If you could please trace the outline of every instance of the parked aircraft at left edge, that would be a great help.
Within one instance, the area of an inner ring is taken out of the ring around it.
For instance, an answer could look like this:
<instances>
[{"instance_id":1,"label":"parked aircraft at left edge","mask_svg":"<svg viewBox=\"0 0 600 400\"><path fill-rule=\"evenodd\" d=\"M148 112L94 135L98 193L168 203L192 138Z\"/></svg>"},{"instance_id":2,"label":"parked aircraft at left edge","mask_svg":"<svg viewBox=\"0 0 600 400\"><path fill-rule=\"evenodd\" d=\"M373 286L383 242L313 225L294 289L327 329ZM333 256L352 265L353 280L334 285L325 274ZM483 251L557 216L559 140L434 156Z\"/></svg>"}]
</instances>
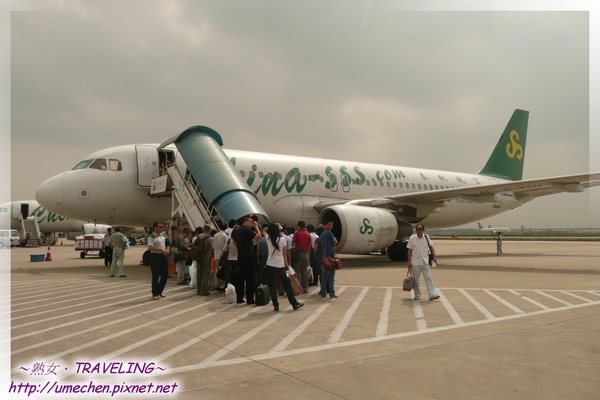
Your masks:
<instances>
[{"instance_id":1,"label":"parked aircraft at left edge","mask_svg":"<svg viewBox=\"0 0 600 400\"><path fill-rule=\"evenodd\" d=\"M47 210L36 201L32 200L23 200L0 204L0 220L3 226L7 224L6 229L17 229L23 237L26 233L22 231L22 227L21 222L22 218L36 217L40 231L45 239L50 238L52 233L59 232L66 232L68 239L73 239L77 236L83 234L104 233L110 225L98 224L77 220L57 214ZM128 230L127 234L136 237L145 232L142 228L134 228Z\"/></svg>"}]
</instances>

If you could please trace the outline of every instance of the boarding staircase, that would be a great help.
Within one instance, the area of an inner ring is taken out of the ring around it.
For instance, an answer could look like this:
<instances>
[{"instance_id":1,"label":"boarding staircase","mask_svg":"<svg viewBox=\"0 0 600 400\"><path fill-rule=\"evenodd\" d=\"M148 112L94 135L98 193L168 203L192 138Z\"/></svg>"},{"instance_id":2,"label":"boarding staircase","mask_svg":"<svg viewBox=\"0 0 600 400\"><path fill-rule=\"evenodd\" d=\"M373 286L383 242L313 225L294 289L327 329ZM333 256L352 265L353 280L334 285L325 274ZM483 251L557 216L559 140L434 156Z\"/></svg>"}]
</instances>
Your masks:
<instances>
[{"instance_id":1,"label":"boarding staircase","mask_svg":"<svg viewBox=\"0 0 600 400\"><path fill-rule=\"evenodd\" d=\"M192 230L207 224L217 227L220 217L215 208L208 204L201 190L189 173L182 175L175 164L165 169L172 185L172 201L171 214L173 220L177 220L186 219Z\"/></svg>"},{"instance_id":2,"label":"boarding staircase","mask_svg":"<svg viewBox=\"0 0 600 400\"><path fill-rule=\"evenodd\" d=\"M42 242L42 236L36 216L31 216L26 218L21 217L21 235L26 244L24 244L28 247L39 247ZM28 231L30 234L29 240L27 237Z\"/></svg>"},{"instance_id":3,"label":"boarding staircase","mask_svg":"<svg viewBox=\"0 0 600 400\"><path fill-rule=\"evenodd\" d=\"M216 228L219 220L225 223L232 219L236 220L246 215L252 215L261 216L265 221L269 221L267 214L260 205L257 198L236 170L234 166L222 149L222 140L219 134L210 128L199 126L195 126L162 142L158 149L162 149L173 142L179 151L184 163L176 163L166 168L166 174L153 178L150 195L157 196L170 192L172 199L171 213L173 221L185 219L192 229L208 224ZM183 166L185 170L182 175Z\"/></svg>"}]
</instances>

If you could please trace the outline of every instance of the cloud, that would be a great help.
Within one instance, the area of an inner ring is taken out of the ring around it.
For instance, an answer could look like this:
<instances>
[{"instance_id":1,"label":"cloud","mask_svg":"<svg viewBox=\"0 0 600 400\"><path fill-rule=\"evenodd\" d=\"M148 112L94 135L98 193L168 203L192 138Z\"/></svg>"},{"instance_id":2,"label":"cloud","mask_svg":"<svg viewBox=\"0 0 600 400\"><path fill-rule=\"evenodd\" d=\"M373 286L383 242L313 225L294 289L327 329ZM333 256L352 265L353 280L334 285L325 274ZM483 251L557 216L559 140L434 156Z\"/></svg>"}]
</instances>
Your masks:
<instances>
[{"instance_id":1,"label":"cloud","mask_svg":"<svg viewBox=\"0 0 600 400\"><path fill-rule=\"evenodd\" d=\"M381 2L237 2L109 0L49 2L43 11L12 13L12 198L32 198L39 182L72 166L84 156L102 148L120 144L158 142L193 125L206 125L218 131L229 148L474 172L483 166L515 107L531 111L525 176L532 177L581 172L588 169L589 15L585 12L417 12L386 9ZM47 149L69 149L50 159ZM18 168L27 157L29 169Z\"/></svg>"}]
</instances>

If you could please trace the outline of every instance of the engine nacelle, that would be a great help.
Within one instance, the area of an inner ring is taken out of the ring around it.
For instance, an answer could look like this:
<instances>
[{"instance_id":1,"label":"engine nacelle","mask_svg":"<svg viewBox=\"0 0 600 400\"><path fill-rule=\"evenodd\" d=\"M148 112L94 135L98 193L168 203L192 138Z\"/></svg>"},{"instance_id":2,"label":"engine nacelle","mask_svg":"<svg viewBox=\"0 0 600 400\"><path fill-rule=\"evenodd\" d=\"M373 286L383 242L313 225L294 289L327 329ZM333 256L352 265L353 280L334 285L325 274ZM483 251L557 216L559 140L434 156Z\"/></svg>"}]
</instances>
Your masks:
<instances>
[{"instance_id":1,"label":"engine nacelle","mask_svg":"<svg viewBox=\"0 0 600 400\"><path fill-rule=\"evenodd\" d=\"M348 205L337 205L326 208L322 211L319 217L319 224L329 219L335 223L332 231L338 240L336 251L340 253L349 253L353 254L366 253L388 247L398 238L399 227L399 223L391 212L381 209L371 207Z\"/></svg>"},{"instance_id":2,"label":"engine nacelle","mask_svg":"<svg viewBox=\"0 0 600 400\"><path fill-rule=\"evenodd\" d=\"M82 225L82 233L83 235L94 234L100 234L107 233L107 229L112 227L109 225L97 224L91 223L87 223Z\"/></svg>"}]
</instances>

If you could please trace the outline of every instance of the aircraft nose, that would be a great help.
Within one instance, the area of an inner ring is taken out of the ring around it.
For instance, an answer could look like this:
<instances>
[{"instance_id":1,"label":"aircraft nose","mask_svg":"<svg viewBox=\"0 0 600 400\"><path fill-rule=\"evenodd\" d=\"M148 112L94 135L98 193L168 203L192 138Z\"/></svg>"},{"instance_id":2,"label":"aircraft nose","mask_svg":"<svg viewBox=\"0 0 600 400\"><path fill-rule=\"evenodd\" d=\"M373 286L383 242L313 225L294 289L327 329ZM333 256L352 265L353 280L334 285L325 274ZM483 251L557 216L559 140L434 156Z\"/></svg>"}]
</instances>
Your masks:
<instances>
[{"instance_id":1,"label":"aircraft nose","mask_svg":"<svg viewBox=\"0 0 600 400\"><path fill-rule=\"evenodd\" d=\"M59 176L55 176L43 182L37 189L35 195L36 199L43 207L52 212L59 214L61 215L64 204L64 180Z\"/></svg>"}]
</instances>

